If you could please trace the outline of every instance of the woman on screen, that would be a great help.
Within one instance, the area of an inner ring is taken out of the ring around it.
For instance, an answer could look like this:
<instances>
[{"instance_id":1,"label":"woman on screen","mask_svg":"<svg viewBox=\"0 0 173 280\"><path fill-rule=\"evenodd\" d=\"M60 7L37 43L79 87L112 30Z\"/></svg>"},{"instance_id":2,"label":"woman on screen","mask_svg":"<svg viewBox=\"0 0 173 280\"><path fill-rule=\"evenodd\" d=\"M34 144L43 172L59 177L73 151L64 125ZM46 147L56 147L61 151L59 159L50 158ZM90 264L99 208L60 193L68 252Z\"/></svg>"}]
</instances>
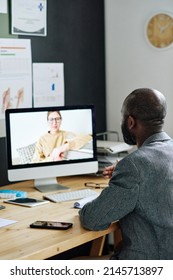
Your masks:
<instances>
[{"instance_id":1,"label":"woman on screen","mask_svg":"<svg viewBox=\"0 0 173 280\"><path fill-rule=\"evenodd\" d=\"M49 130L47 133L40 137L36 144L35 151L32 162L58 161L68 159L68 157L66 157L66 153L70 150L77 150L81 148L90 141L92 140L92 136L88 134L87 135L61 130L60 129L62 118L60 111L49 111L47 114L47 119L49 126Z\"/></svg>"}]
</instances>

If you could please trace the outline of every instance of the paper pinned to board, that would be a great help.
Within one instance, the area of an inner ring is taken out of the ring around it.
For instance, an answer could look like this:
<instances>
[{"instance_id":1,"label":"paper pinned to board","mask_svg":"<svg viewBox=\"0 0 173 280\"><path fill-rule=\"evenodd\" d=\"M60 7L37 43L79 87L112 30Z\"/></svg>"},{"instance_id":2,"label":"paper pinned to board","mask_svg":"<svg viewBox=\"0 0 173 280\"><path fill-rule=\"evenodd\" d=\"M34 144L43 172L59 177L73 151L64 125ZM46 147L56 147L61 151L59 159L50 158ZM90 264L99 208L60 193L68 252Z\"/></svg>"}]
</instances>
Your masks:
<instances>
[{"instance_id":1,"label":"paper pinned to board","mask_svg":"<svg viewBox=\"0 0 173 280\"><path fill-rule=\"evenodd\" d=\"M64 104L64 64L62 63L33 63L33 93L34 107L42 107L55 106L55 104L59 106L63 106Z\"/></svg>"},{"instance_id":2,"label":"paper pinned to board","mask_svg":"<svg viewBox=\"0 0 173 280\"><path fill-rule=\"evenodd\" d=\"M8 13L7 0L0 0L0 13L8 14L6 13Z\"/></svg>"}]
</instances>

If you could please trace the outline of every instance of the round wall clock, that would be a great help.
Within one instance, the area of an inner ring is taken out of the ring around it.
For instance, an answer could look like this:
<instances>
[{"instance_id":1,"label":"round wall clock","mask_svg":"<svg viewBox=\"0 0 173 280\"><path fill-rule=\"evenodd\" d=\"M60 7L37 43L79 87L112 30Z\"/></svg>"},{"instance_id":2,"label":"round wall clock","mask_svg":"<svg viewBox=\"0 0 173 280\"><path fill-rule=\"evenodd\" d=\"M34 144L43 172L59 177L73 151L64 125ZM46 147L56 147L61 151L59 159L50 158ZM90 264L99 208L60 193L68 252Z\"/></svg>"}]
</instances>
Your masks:
<instances>
[{"instance_id":1,"label":"round wall clock","mask_svg":"<svg viewBox=\"0 0 173 280\"><path fill-rule=\"evenodd\" d=\"M157 48L165 48L169 46L173 43L173 20L172 16L167 13L163 12L161 12L152 16L149 20L147 24L146 30L146 34L147 38L152 45Z\"/></svg>"}]
</instances>

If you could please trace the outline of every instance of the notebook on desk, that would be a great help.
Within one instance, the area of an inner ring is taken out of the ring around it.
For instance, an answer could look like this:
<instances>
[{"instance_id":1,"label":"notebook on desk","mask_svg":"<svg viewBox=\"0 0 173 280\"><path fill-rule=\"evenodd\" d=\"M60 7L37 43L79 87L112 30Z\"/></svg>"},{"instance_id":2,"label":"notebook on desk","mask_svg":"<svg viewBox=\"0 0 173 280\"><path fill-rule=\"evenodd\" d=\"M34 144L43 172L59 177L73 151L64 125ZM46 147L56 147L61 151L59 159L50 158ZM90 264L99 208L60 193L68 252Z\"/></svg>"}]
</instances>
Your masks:
<instances>
[{"instance_id":1,"label":"notebook on desk","mask_svg":"<svg viewBox=\"0 0 173 280\"><path fill-rule=\"evenodd\" d=\"M106 141L104 140L97 140L97 151L100 152L108 152L112 154L114 154L127 151L131 150L134 147L130 145L129 145L124 142Z\"/></svg>"},{"instance_id":2,"label":"notebook on desk","mask_svg":"<svg viewBox=\"0 0 173 280\"><path fill-rule=\"evenodd\" d=\"M90 202L95 199L101 194L98 193L96 194L94 194L90 196L86 197L75 202L74 203L74 208L76 208L81 209L86 203Z\"/></svg>"}]
</instances>

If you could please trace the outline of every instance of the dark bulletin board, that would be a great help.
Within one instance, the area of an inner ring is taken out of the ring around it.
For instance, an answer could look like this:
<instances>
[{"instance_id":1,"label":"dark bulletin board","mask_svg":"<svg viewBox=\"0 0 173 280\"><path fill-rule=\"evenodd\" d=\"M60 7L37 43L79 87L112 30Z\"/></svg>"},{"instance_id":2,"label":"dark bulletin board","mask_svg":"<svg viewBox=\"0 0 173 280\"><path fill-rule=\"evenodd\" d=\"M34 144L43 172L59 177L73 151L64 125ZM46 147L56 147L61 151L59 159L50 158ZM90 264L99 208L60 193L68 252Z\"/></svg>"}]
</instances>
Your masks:
<instances>
[{"instance_id":1,"label":"dark bulletin board","mask_svg":"<svg viewBox=\"0 0 173 280\"><path fill-rule=\"evenodd\" d=\"M65 92L65 105L73 105L94 104L96 108L96 129L98 133L106 130L106 119L105 74L105 53L104 30L104 0L47 0L47 37L25 36L18 36L18 38L27 38L31 39L32 53L32 62L64 62ZM1 155L0 162L0 185L8 183L7 176L7 168L5 146L5 139L1 137L0 142Z\"/></svg>"},{"instance_id":2,"label":"dark bulletin board","mask_svg":"<svg viewBox=\"0 0 173 280\"><path fill-rule=\"evenodd\" d=\"M105 109L105 60L104 37L104 0L52 0L47 2L48 4L48 13L47 18L48 22L47 35L46 37L39 37L19 36L19 38L30 38L31 40L33 62L64 62L65 89L65 105L81 104L93 104L96 106L97 130L99 132L104 131L106 126Z\"/></svg>"}]
</instances>

